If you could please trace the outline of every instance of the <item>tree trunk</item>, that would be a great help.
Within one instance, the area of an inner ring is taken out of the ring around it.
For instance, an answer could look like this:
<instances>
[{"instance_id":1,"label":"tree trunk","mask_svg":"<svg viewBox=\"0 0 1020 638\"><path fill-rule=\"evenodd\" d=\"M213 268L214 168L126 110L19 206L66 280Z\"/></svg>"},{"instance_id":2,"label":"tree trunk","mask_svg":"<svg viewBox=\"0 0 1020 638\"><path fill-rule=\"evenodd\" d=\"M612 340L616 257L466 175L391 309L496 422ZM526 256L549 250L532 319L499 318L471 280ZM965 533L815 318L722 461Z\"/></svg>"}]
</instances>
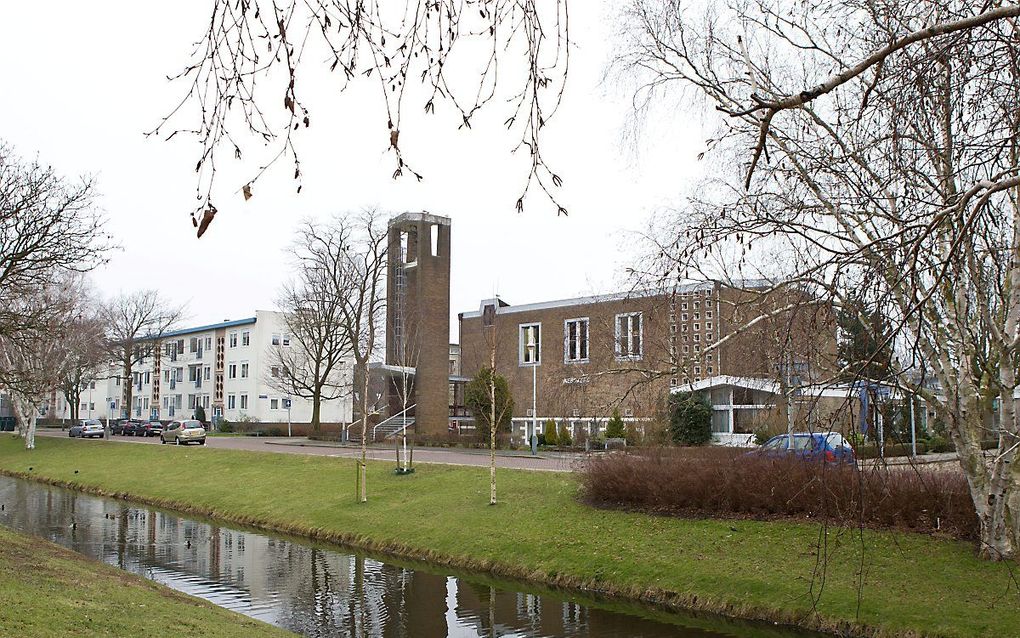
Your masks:
<instances>
[{"instance_id":1,"label":"tree trunk","mask_svg":"<svg viewBox=\"0 0 1020 638\"><path fill-rule=\"evenodd\" d=\"M320 423L321 393L321 389L317 389L313 394L312 399L313 407L312 405L311 424L311 431L314 433L320 433Z\"/></svg>"},{"instance_id":2,"label":"tree trunk","mask_svg":"<svg viewBox=\"0 0 1020 638\"><path fill-rule=\"evenodd\" d=\"M490 351L490 375L489 383L490 407L490 505L496 505L496 454L495 456L497 420L496 419L496 404L495 383L496 379L495 364L495 339L493 336L493 345Z\"/></svg>"},{"instance_id":3,"label":"tree trunk","mask_svg":"<svg viewBox=\"0 0 1020 638\"><path fill-rule=\"evenodd\" d=\"M1012 449L1015 442L1004 446L1001 438L996 457L989 466L981 450L981 435L988 412L979 409L976 398L965 401L966 405L955 426L949 429L957 449L958 459L968 483L979 521L979 556L994 561L1016 559L1020 535L1020 472L1015 466L1016 449Z\"/></svg>"}]
</instances>

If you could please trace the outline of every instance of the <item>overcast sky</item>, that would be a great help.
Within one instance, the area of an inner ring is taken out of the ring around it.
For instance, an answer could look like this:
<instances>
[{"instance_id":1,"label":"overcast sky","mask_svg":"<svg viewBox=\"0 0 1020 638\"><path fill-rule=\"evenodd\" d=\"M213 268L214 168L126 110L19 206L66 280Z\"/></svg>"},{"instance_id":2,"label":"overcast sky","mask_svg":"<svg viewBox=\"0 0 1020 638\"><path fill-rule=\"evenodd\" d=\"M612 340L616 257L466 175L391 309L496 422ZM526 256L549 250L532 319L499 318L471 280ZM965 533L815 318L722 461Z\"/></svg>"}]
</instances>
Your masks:
<instances>
[{"instance_id":1,"label":"overcast sky","mask_svg":"<svg viewBox=\"0 0 1020 638\"><path fill-rule=\"evenodd\" d=\"M499 125L510 113L499 103L469 131L460 131L448 110L401 134L402 147L425 181L393 181L385 122L367 84L329 103L311 103L314 126L300 139L305 180L301 195L296 194L286 166L257 184L252 201L219 197L217 220L203 240L196 240L188 215L194 205L196 148L192 143L144 138L182 90L165 79L183 66L208 17L209 2L154 3L123 0L90 1L7 2L0 11L0 87L0 135L25 157L37 156L66 175L95 174L112 234L121 246L92 277L102 294L154 287L176 302L187 304L190 325L238 318L275 307L276 291L288 275L287 249L297 220L374 205L394 213L423 210L452 217L452 333L456 335L456 312L477 309L479 301L495 292L515 304L612 291L623 284L623 271L635 253L632 231L641 231L656 208L679 202L700 173L696 159L704 138L697 119L679 110L655 122L643 138L638 155L620 141L629 117L627 92L600 82L615 43L613 3L576 1L571 4L571 35L575 40L564 104L551 125L544 154L563 179L562 197L571 215L559 218L543 199L534 197L522 215L513 210L527 158L509 153L515 141ZM336 92L327 75L312 76L324 96Z\"/></svg>"}]
</instances>

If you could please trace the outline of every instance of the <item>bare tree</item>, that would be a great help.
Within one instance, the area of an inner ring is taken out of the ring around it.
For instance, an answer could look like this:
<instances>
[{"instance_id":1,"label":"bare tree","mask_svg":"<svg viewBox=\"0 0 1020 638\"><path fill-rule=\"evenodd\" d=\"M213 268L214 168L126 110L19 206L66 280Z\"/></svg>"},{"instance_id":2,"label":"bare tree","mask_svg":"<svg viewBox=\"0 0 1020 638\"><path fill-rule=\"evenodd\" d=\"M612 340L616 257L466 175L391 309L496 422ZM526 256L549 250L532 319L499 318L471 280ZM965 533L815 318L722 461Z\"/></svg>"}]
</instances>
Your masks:
<instances>
[{"instance_id":1,"label":"bare tree","mask_svg":"<svg viewBox=\"0 0 1020 638\"><path fill-rule=\"evenodd\" d=\"M367 487L366 483L368 419L371 414L369 392L369 364L376 353L386 306L385 289L386 268L389 248L389 238L384 220L376 210L368 209L359 213L337 216L332 219L329 235L336 240L338 278L344 285L330 301L339 310L341 331L355 364L355 397L359 404L361 427L361 455L358 481L360 502L367 502Z\"/></svg>"},{"instance_id":2,"label":"bare tree","mask_svg":"<svg viewBox=\"0 0 1020 638\"><path fill-rule=\"evenodd\" d=\"M717 164L687 209L669 219L657 235L658 273L665 279L684 278L707 262L726 263L729 274L751 270L763 249L784 256L782 278L837 306L848 306L865 290L867 303L890 309L888 334L880 338L904 353L896 371L903 385L924 397L947 422L980 519L980 555L994 560L1016 557L1020 543L1020 418L1015 409L1020 322L1020 41L1016 36L1020 5L1004 2L869 0L793 4L776 1L715 3L702 12L689 11L677 0L632 0L625 19L629 40L618 68L637 72L641 83L635 103L643 106L674 86L720 113L717 131L708 142L707 160ZM938 385L916 387L914 364L926 361ZM991 438L998 445L990 460L983 457L980 444Z\"/></svg>"},{"instance_id":3,"label":"bare tree","mask_svg":"<svg viewBox=\"0 0 1020 638\"><path fill-rule=\"evenodd\" d=\"M149 356L160 356L155 350L160 338L182 318L184 312L182 307L172 305L161 297L156 290L143 290L130 293L123 293L108 300L104 306L102 316L106 331L106 346L111 359L120 363L122 376L122 416L128 416L132 400L133 388L131 381L134 366Z\"/></svg>"},{"instance_id":4,"label":"bare tree","mask_svg":"<svg viewBox=\"0 0 1020 638\"><path fill-rule=\"evenodd\" d=\"M70 408L70 415L72 422L78 420L82 393L86 386L98 378L100 368L107 360L101 311L98 305L93 305L93 291L86 281L79 275L69 277L65 287L66 291L74 301L77 309L70 319L64 337L58 341L58 347L63 350L59 371L57 388L62 393Z\"/></svg>"},{"instance_id":5,"label":"bare tree","mask_svg":"<svg viewBox=\"0 0 1020 638\"><path fill-rule=\"evenodd\" d=\"M541 151L544 129L559 107L569 66L569 42L567 0L544 3L497 0L463 3L452 0L391 0L369 4L344 0L285 1L249 0L238 2L215 0L204 35L194 49L191 62L173 79L185 87L183 98L151 133L169 139L182 134L195 137L201 149L197 163L200 222L191 214L200 238L218 211L212 202L218 160L222 154L242 163L251 155L263 151L243 182L228 189L250 199L256 182L275 161L291 160L299 193L302 173L298 150L300 131L309 128L314 120L299 79L317 63L334 75L341 93L362 78L375 85L383 107L379 112L380 145L394 156L394 178L410 174L420 181L424 175L410 166L402 146L409 108L432 115L439 104L450 108L458 128L470 128L479 112L492 102L509 104L504 124L520 140L514 149L528 152L527 172L516 205L520 210L530 190L539 189L561 213L567 213L552 194L562 181L548 167Z\"/></svg>"},{"instance_id":6,"label":"bare tree","mask_svg":"<svg viewBox=\"0 0 1020 638\"><path fill-rule=\"evenodd\" d=\"M76 183L58 176L52 168L20 159L11 147L0 141L0 335L10 336L22 329L34 330L37 317L26 312L44 313L45 308L26 307L23 302L26 296L44 290L58 271L87 272L105 261L104 252L109 246L109 237L102 230L104 220L96 208L93 183L85 178Z\"/></svg>"},{"instance_id":7,"label":"bare tree","mask_svg":"<svg viewBox=\"0 0 1020 638\"><path fill-rule=\"evenodd\" d=\"M350 395L352 381L348 375L346 360L350 353L347 337L343 329L341 308L335 301L346 293L347 273L343 263L349 229L339 225L320 225L306 219L301 225L292 246L297 273L295 282L285 286L279 303L285 314L285 325L293 339L291 348L271 347L269 352L270 370L277 369L277 376L270 376L267 380L276 390L312 401L311 427L314 432L320 431L322 401L334 400Z\"/></svg>"},{"instance_id":8,"label":"bare tree","mask_svg":"<svg viewBox=\"0 0 1020 638\"><path fill-rule=\"evenodd\" d=\"M12 302L11 312L18 312L34 318L33 323L12 334L0 335L0 385L10 397L18 424L20 435L25 439L25 447L30 450L35 448L36 421L53 389L57 387L65 361L69 352L63 345L64 340L76 329L78 306L69 286L57 279L60 275L52 272L49 276L51 283L40 289L34 288Z\"/></svg>"}]
</instances>

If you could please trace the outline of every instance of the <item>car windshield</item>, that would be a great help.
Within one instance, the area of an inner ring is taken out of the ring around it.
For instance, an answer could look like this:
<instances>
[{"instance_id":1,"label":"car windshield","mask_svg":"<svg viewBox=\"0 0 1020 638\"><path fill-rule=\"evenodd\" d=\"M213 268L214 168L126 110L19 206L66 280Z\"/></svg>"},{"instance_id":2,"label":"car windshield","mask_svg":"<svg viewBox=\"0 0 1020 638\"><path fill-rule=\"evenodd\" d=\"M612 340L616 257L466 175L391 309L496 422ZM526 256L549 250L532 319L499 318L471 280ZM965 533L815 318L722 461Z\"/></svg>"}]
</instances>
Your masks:
<instances>
[{"instance_id":1,"label":"car windshield","mask_svg":"<svg viewBox=\"0 0 1020 638\"><path fill-rule=\"evenodd\" d=\"M787 437L783 437L777 437L767 442L763 445L763 449L779 449L783 447Z\"/></svg>"},{"instance_id":2,"label":"car windshield","mask_svg":"<svg viewBox=\"0 0 1020 638\"><path fill-rule=\"evenodd\" d=\"M188 429L203 428L202 422L195 420L190 421L186 421L182 423L182 428Z\"/></svg>"},{"instance_id":3,"label":"car windshield","mask_svg":"<svg viewBox=\"0 0 1020 638\"><path fill-rule=\"evenodd\" d=\"M793 442L793 449L799 450L814 449L814 438L811 436L795 436Z\"/></svg>"},{"instance_id":4,"label":"car windshield","mask_svg":"<svg viewBox=\"0 0 1020 638\"><path fill-rule=\"evenodd\" d=\"M833 432L827 435L826 439L830 446L835 448L838 447L850 448L851 447L849 443L841 434Z\"/></svg>"}]
</instances>

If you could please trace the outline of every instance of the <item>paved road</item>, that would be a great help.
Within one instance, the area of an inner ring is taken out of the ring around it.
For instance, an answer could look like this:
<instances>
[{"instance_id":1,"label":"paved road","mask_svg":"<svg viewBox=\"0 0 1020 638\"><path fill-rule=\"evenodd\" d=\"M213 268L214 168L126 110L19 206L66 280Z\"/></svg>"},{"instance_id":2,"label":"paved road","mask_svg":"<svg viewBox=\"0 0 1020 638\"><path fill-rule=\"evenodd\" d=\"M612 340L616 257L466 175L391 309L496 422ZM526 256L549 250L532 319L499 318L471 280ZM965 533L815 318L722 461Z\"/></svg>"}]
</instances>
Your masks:
<instances>
[{"instance_id":1,"label":"paved road","mask_svg":"<svg viewBox=\"0 0 1020 638\"><path fill-rule=\"evenodd\" d=\"M313 441L300 437L208 437L206 446L212 448L341 457L360 457L360 448ZM497 455L497 467L504 468L565 472L571 471L576 463L583 460L583 454L545 453L533 458L526 453L508 453L502 452ZM485 450L472 450L417 447L414 451L415 463L432 463L488 467L489 455ZM369 447L368 458L396 462L394 448ZM116 442L143 445L159 445L159 438L113 436L110 440ZM67 437L67 431L39 429L37 436ZM97 441L98 439L75 439L84 446Z\"/></svg>"}]
</instances>

